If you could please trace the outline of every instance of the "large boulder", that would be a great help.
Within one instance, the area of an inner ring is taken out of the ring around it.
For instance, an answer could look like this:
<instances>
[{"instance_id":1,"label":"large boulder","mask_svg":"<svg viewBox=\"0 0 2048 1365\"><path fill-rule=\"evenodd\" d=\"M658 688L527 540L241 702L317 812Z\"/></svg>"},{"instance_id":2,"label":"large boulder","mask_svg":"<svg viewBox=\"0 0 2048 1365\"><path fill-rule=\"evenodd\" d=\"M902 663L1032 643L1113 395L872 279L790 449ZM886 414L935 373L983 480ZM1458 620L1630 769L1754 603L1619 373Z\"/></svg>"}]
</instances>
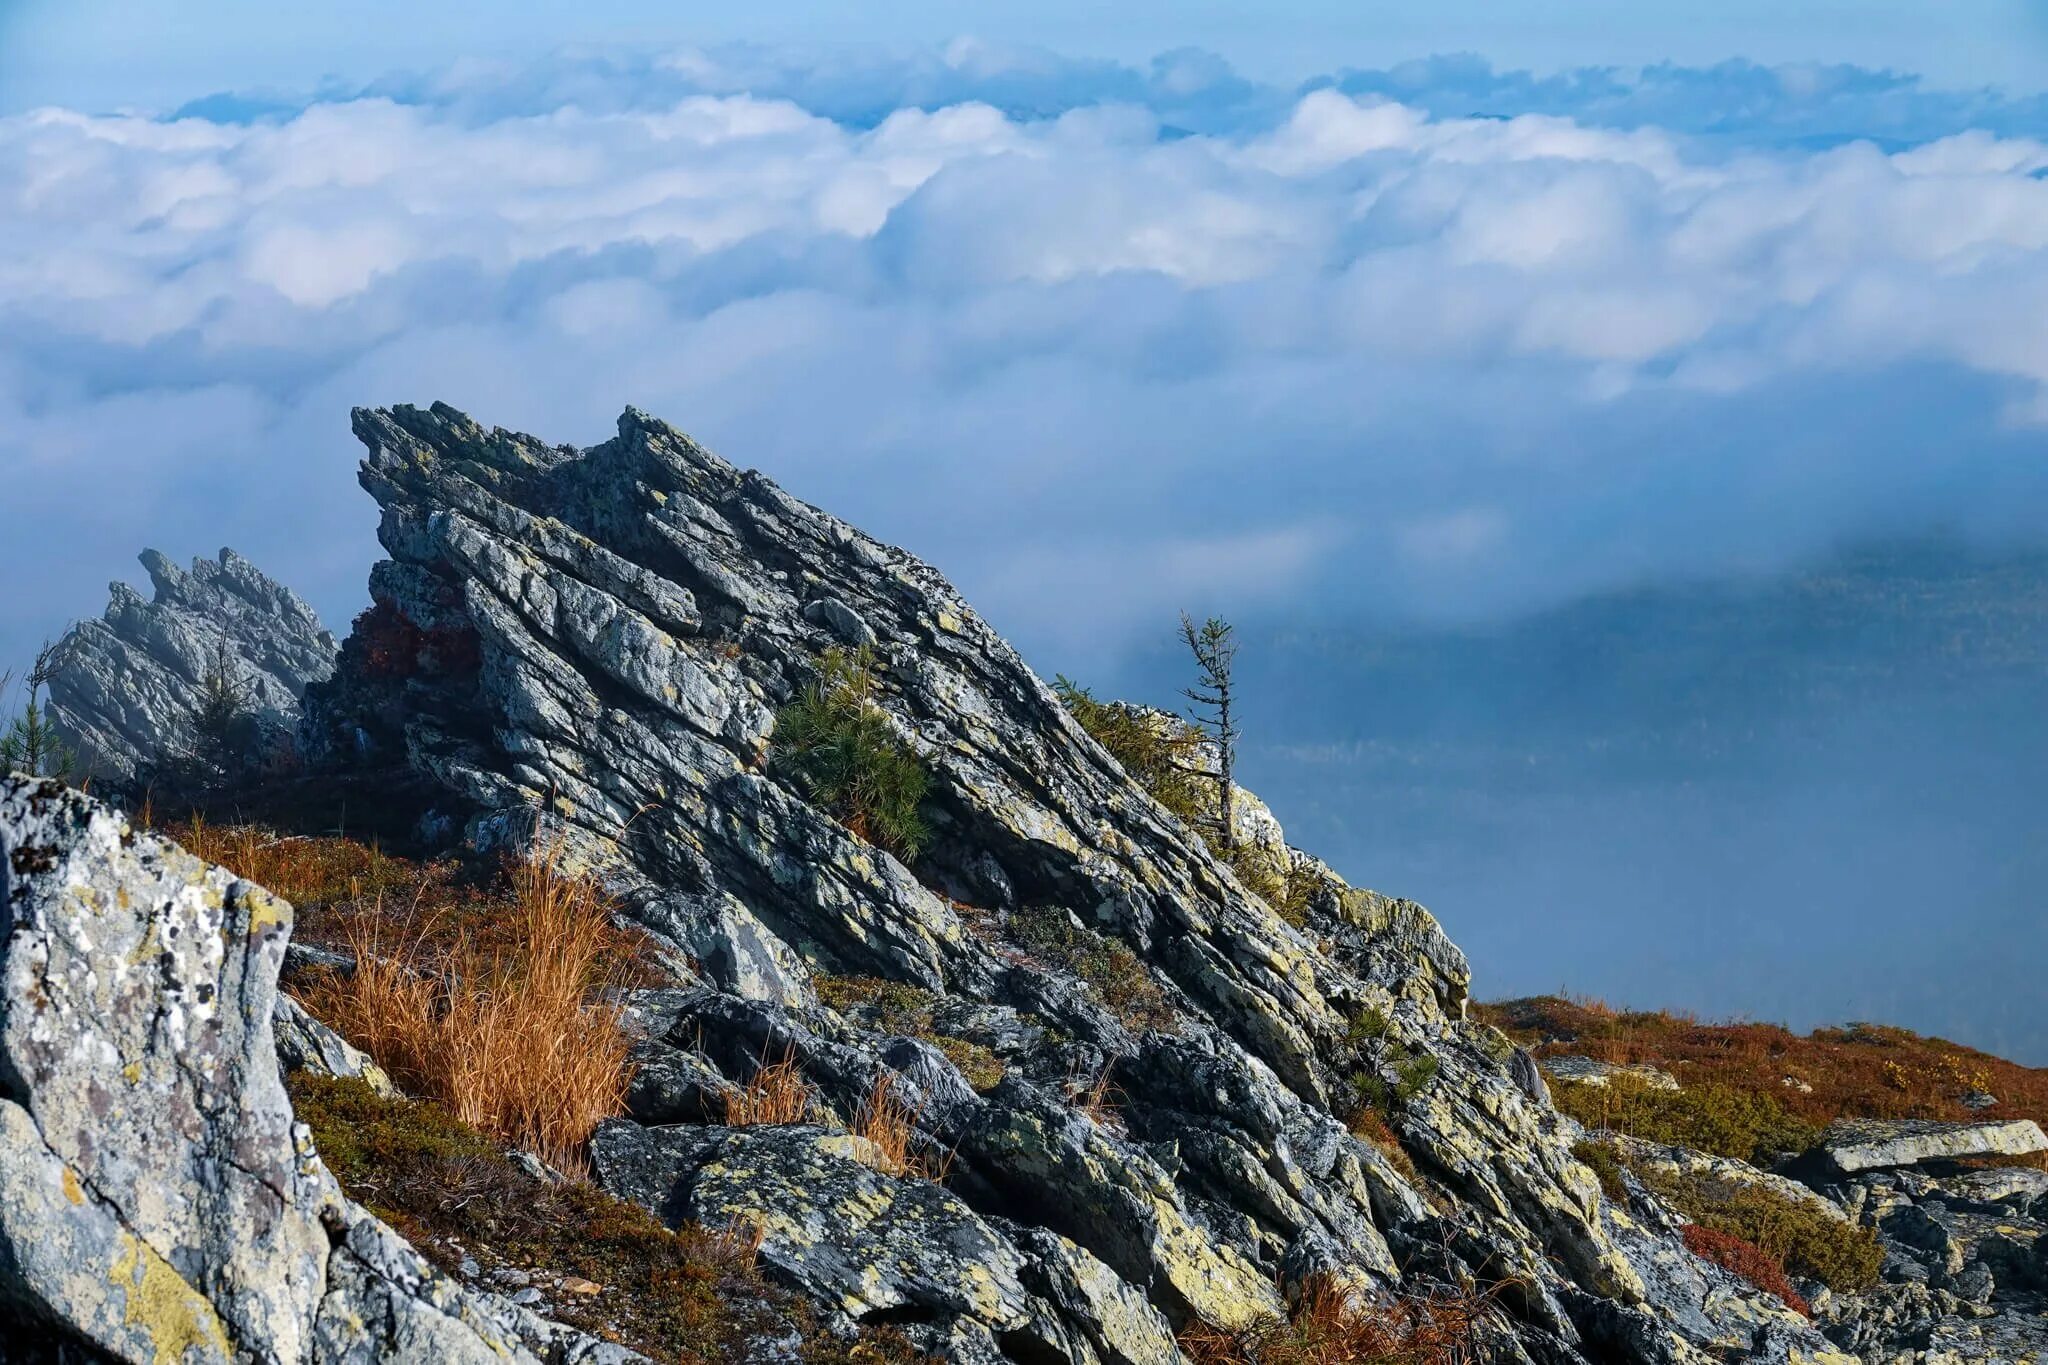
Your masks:
<instances>
[{"instance_id":1,"label":"large boulder","mask_svg":"<svg viewBox=\"0 0 2048 1365\"><path fill-rule=\"evenodd\" d=\"M0 777L0 1199L0 1341L35 1341L147 1365L208 1362L623 1361L634 1358L454 1282L342 1193L291 1114L273 1037L277 974L293 919L289 904L130 825L123 816L53 782Z\"/></svg>"},{"instance_id":2,"label":"large boulder","mask_svg":"<svg viewBox=\"0 0 2048 1365\"><path fill-rule=\"evenodd\" d=\"M85 773L117 785L130 783L189 748L206 681L224 658L242 695L244 718L236 746L255 758L273 753L293 741L305 688L331 674L338 645L304 601L225 547L214 560L196 559L187 571L153 549L139 556L155 588L149 600L119 580L110 585L110 602L101 618L79 622L57 643L49 685L49 715L60 737L78 751Z\"/></svg>"},{"instance_id":3,"label":"large boulder","mask_svg":"<svg viewBox=\"0 0 2048 1365\"><path fill-rule=\"evenodd\" d=\"M2048 1137L2034 1120L2023 1119L1956 1122L1863 1119L1842 1121L1828 1127L1815 1151L1836 1171L1851 1174L1867 1170L1918 1165L1926 1162L1988 1156L2019 1156L2048 1150Z\"/></svg>"}]
</instances>

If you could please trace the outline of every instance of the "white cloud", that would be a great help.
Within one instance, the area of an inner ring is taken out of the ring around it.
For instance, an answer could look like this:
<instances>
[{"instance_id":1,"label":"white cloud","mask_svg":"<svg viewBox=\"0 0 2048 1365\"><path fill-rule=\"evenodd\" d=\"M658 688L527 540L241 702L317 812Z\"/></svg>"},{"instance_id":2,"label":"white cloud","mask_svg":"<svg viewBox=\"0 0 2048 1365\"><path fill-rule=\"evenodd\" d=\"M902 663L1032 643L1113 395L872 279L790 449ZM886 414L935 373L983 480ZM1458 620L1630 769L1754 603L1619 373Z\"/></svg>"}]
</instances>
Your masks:
<instances>
[{"instance_id":1,"label":"white cloud","mask_svg":"<svg viewBox=\"0 0 2048 1365\"><path fill-rule=\"evenodd\" d=\"M977 97L838 120L791 98L788 70L760 57L759 92L679 88L666 102L614 97L570 77L490 98L512 75L480 67L443 76L433 99L352 98L249 124L37 112L0 123L0 476L38 522L0 540L0 574L50 583L47 597L0 608L0 647L92 606L98 584L147 539L184 554L230 540L336 609L357 595L372 513L353 492L347 405L441 398L560 440L598 440L624 402L642 404L943 564L1028 638L1066 641L1186 599L1332 606L1502 603L1755 553L1760 536L1789 554L1927 505L1962 520L2048 504L2048 485L2006 477L2012 457L2048 427L2048 145L1974 130L1899 149L1708 145L1676 130L1577 123L1552 111L1478 119L1322 88L1240 125L1181 135L1175 99L1257 100L1192 56L1161 63L1154 86L1112 69L1082 73L1109 97L1030 120ZM1041 91L1078 76L1035 56L961 48L916 80ZM660 79L731 88L745 75L694 53L655 70ZM1935 442L1969 444L1937 477L1915 454Z\"/></svg>"}]
</instances>

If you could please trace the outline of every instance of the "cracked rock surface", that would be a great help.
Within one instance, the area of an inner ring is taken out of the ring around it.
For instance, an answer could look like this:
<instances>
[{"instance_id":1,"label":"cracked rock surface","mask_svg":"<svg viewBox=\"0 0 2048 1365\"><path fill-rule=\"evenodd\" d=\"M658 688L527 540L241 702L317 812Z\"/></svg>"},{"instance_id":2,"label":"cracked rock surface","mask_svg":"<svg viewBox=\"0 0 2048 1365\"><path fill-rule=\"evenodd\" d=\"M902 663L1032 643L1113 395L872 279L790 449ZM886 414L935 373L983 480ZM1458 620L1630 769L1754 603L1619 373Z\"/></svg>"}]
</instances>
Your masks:
<instances>
[{"instance_id":1,"label":"cracked rock surface","mask_svg":"<svg viewBox=\"0 0 2048 1365\"><path fill-rule=\"evenodd\" d=\"M281 1078L272 1022L291 906L129 824L123 816L54 782L0 777L0 1200L0 1341L41 1344L46 1359L182 1362L574 1361L620 1365L634 1358L450 1280L342 1193L293 1119Z\"/></svg>"}]
</instances>

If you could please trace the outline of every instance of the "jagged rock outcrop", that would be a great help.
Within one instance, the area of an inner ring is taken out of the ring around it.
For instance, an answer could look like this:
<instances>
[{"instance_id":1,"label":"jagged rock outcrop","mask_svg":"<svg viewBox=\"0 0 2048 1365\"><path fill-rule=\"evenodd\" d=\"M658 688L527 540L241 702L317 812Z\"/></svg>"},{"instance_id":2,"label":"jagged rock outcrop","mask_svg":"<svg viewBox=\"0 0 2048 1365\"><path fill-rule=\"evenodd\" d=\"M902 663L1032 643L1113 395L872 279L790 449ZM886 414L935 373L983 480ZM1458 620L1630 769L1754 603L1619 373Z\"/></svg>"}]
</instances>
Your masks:
<instances>
[{"instance_id":1,"label":"jagged rock outcrop","mask_svg":"<svg viewBox=\"0 0 2048 1365\"><path fill-rule=\"evenodd\" d=\"M483 846L545 832L610 881L640 924L667 946L681 985L635 1002L648 1034L633 1103L644 1130L610 1129L598 1144L599 1169L666 1217L749 1212L772 1220L767 1263L845 1317L875 1312L958 1360L1170 1360L1168 1330L1198 1318L1227 1325L1278 1311L1308 1275L1326 1271L1370 1294L1454 1289L1490 1292L1482 1339L1489 1359L1546 1362L1843 1359L1802 1318L1686 1252L1673 1231L1614 1210L1569 1148L1577 1130L1511 1077L1512 1045L1464 1017L1467 964L1421 907L1351 887L1315 861L1302 928L1291 927L1122 771L937 572L711 455L675 429L629 409L613 441L582 451L483 426L441 406L356 413L387 559L371 573L374 608L345 645L335 678L308 690L304 745L324 762L404 763L440 784L443 817ZM878 661L878 706L930 773L928 846L909 864L851 834L771 763L776 717L834 645L868 645ZM944 1188L863 1167L849 1144L795 1131L770 1138L718 1128L720 1096L784 1055L816 1086L821 1121L849 1118L886 1068L952 1169ZM881 977L925 1001L914 1020L822 1002L820 977ZM1376 1098L1421 1174L1411 1177L1341 1120L1362 1093ZM977 1091L940 1044L974 1047L1000 1064L1000 1079ZM911 1253L928 1230L974 1258L942 1269ZM890 1220L874 1237L848 1235L855 1209Z\"/></svg>"},{"instance_id":2,"label":"jagged rock outcrop","mask_svg":"<svg viewBox=\"0 0 2048 1365\"><path fill-rule=\"evenodd\" d=\"M139 556L155 587L148 601L126 583L114 581L104 615L75 624L57 645L49 688L49 715L61 738L78 751L86 773L117 784L130 783L192 745L191 725L210 671L215 669L222 646L242 693L243 733L235 737L236 747L252 756L267 756L294 736L304 689L331 674L338 645L305 602L227 548L214 560L196 559L188 572L153 549Z\"/></svg>"},{"instance_id":3,"label":"jagged rock outcrop","mask_svg":"<svg viewBox=\"0 0 2048 1365\"><path fill-rule=\"evenodd\" d=\"M376 1219L346 1199L291 1116L273 1035L277 974L293 919L290 905L131 826L124 817L53 782L0 777L0 1203L0 1350L35 1351L31 1358L174 1362L566 1362L619 1365L636 1358L450 1280Z\"/></svg>"},{"instance_id":4,"label":"jagged rock outcrop","mask_svg":"<svg viewBox=\"0 0 2048 1365\"><path fill-rule=\"evenodd\" d=\"M1817 1306L1829 1336L1873 1365L2032 1365L2048 1359L2048 1172L2023 1168L1964 1170L1946 1165L1935 1169L1876 1169L1852 1175L1826 1190L1850 1217L1876 1229L1887 1250L1880 1286L1868 1295L1830 1297Z\"/></svg>"}]
</instances>

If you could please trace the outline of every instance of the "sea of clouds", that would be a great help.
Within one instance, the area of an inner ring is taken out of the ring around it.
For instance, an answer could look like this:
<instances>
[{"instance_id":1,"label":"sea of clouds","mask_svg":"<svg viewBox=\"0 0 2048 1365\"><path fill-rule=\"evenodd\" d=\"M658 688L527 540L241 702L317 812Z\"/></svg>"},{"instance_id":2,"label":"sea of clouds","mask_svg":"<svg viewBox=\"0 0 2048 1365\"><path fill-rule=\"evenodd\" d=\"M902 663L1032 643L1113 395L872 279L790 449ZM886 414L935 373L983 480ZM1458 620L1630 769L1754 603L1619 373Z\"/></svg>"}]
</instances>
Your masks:
<instances>
[{"instance_id":1,"label":"sea of clouds","mask_svg":"<svg viewBox=\"0 0 2048 1365\"><path fill-rule=\"evenodd\" d=\"M1144 69L964 43L912 55L749 49L564 55L525 67L471 65L305 94L213 94L174 111L35 110L0 119L1 661L91 611L145 543L184 557L230 543L305 593L337 627L362 603L375 515L355 486L349 406L444 399L490 422L580 444L600 441L628 402L669 418L737 461L939 564L1046 668L1103 658L1180 608L1298 616L1505 613L1640 579L1780 566L1852 538L1936 526L2015 538L2048 524L2048 147L2042 101L1929 90L1907 77L1842 68L1675 67L1530 76L1455 58L1277 88L1243 79L1211 54L1169 53Z\"/></svg>"}]
</instances>

